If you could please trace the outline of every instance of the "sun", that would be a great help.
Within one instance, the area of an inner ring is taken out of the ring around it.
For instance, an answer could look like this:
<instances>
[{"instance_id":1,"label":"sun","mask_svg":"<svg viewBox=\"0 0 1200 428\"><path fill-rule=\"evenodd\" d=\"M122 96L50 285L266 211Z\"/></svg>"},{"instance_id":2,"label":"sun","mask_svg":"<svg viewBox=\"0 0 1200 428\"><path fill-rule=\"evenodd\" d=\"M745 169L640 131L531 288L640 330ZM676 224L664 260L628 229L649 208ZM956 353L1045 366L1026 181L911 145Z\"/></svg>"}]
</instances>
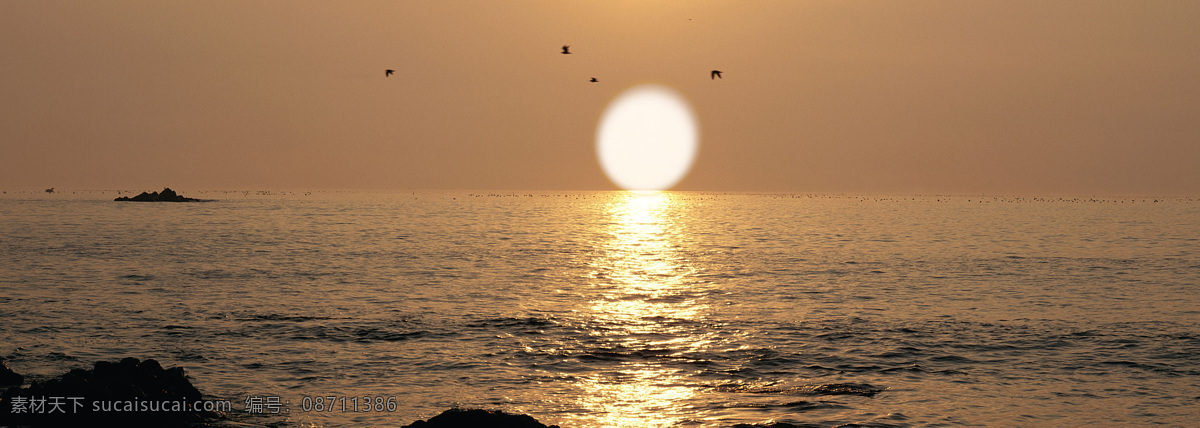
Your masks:
<instances>
[{"instance_id":1,"label":"sun","mask_svg":"<svg viewBox=\"0 0 1200 428\"><path fill-rule=\"evenodd\" d=\"M627 89L611 101L601 116L596 132L596 148L598 160L607 177L615 184L624 190L667 190L679 183L688 173L698 152L699 134L697 123L689 103L682 95L668 87L655 84L644 84Z\"/></svg>"}]
</instances>

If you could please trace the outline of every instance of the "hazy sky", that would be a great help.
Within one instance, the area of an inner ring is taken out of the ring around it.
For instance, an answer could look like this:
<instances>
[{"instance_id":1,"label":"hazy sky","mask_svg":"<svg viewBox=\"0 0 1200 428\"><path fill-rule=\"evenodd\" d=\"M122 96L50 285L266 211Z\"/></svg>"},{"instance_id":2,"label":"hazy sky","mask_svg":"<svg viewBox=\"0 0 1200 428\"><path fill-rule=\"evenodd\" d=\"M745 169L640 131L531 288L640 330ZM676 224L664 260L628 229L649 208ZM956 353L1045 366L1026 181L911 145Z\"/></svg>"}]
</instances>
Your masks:
<instances>
[{"instance_id":1,"label":"hazy sky","mask_svg":"<svg viewBox=\"0 0 1200 428\"><path fill-rule=\"evenodd\" d=\"M347 188L604 190L614 188L597 164L594 146L595 125L608 102L625 88L650 82L671 86L690 100L700 121L701 146L694 169L675 189L817 192L1200 195L1200 0L1062 1L739 0L301 1L294 0L100 1L0 0L0 190L55 187L81 189L342 189ZM725 72L722 80L710 80L712 68ZM572 56L558 53L563 44L571 44Z\"/></svg>"}]
</instances>

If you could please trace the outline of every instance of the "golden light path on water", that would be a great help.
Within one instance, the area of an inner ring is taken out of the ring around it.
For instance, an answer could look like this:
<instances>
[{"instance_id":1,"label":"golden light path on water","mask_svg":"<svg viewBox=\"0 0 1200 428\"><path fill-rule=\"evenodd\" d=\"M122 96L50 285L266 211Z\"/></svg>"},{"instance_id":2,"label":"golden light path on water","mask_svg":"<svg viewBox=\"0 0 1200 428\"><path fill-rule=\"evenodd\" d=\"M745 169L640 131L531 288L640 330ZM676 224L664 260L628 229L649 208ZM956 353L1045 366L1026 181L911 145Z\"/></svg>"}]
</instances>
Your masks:
<instances>
[{"instance_id":1,"label":"golden light path on water","mask_svg":"<svg viewBox=\"0 0 1200 428\"><path fill-rule=\"evenodd\" d=\"M670 194L663 192L629 192L609 206L608 242L603 244L601 256L593 262L594 272L593 286L603 291L584 308L601 328L590 332L611 348L631 355L616 371L588 377L580 382L582 401L578 406L588 410L584 425L609 427L661 427L674 426L681 422L687 400L696 396L696 388L688 385L682 370L662 366L660 361L707 349L715 333L700 327L709 308L690 287L689 279L696 272L679 253L673 238L678 236L672 228L674 203Z\"/></svg>"}]
</instances>

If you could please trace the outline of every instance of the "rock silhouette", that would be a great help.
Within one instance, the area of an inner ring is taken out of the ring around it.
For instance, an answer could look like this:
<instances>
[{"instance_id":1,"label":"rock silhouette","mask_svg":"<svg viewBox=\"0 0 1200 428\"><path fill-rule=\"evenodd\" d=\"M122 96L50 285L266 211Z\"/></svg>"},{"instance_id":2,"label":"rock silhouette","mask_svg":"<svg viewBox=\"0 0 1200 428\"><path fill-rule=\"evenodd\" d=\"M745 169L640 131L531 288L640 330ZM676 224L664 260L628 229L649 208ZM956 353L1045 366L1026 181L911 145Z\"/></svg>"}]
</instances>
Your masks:
<instances>
[{"instance_id":1,"label":"rock silhouette","mask_svg":"<svg viewBox=\"0 0 1200 428\"><path fill-rule=\"evenodd\" d=\"M502 411L494 411L478 409L450 409L425 421L419 420L402 428L474 428L478 427L499 428L558 428L557 425L546 426L530 416L521 414L517 415L506 413Z\"/></svg>"},{"instance_id":2,"label":"rock silhouette","mask_svg":"<svg viewBox=\"0 0 1200 428\"><path fill-rule=\"evenodd\" d=\"M198 423L216 416L212 413L193 409L179 409L183 405L190 406L202 399L202 395L187 379L182 368L165 369L154 359L140 361L135 358L126 358L118 362L96 361L92 370L75 369L59 377L43 382L32 382L28 388L11 387L0 396L0 425L21 426L180 426Z\"/></svg>"},{"instance_id":3,"label":"rock silhouette","mask_svg":"<svg viewBox=\"0 0 1200 428\"><path fill-rule=\"evenodd\" d=\"M22 384L24 379L22 375L16 373L8 367L2 358L0 358L0 386L11 385L16 385L18 386Z\"/></svg>"},{"instance_id":4,"label":"rock silhouette","mask_svg":"<svg viewBox=\"0 0 1200 428\"><path fill-rule=\"evenodd\" d=\"M206 202L207 200L198 199L185 197L168 188L164 188L163 192L155 192L149 193L143 192L135 197L119 197L113 200L115 201L157 202Z\"/></svg>"},{"instance_id":5,"label":"rock silhouette","mask_svg":"<svg viewBox=\"0 0 1200 428\"><path fill-rule=\"evenodd\" d=\"M819 385L811 389L811 394L816 395L855 395L867 397L872 397L884 390L868 384L836 384L829 384Z\"/></svg>"}]
</instances>

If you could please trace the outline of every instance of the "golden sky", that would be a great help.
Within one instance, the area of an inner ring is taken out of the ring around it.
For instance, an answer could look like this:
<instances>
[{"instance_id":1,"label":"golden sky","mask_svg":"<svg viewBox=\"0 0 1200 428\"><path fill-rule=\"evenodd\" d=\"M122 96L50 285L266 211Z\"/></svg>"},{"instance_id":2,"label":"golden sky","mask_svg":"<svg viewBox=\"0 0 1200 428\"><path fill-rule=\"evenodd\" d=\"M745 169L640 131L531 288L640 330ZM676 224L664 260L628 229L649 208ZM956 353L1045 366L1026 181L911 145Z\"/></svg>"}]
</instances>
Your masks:
<instances>
[{"instance_id":1,"label":"golden sky","mask_svg":"<svg viewBox=\"0 0 1200 428\"><path fill-rule=\"evenodd\" d=\"M0 188L154 189L166 186L187 189L484 189L613 190L596 161L593 136L602 110L620 91L641 83L666 84L689 99L699 120L701 142L696 164L676 190L918 193L1200 195L1200 2L1191 0L1077 1L724 0L492 1L414 0L368 1L228 0L170 1L0 0ZM712 68L724 71L722 80L709 79ZM563 44L571 45L572 56L559 54Z\"/></svg>"}]
</instances>

